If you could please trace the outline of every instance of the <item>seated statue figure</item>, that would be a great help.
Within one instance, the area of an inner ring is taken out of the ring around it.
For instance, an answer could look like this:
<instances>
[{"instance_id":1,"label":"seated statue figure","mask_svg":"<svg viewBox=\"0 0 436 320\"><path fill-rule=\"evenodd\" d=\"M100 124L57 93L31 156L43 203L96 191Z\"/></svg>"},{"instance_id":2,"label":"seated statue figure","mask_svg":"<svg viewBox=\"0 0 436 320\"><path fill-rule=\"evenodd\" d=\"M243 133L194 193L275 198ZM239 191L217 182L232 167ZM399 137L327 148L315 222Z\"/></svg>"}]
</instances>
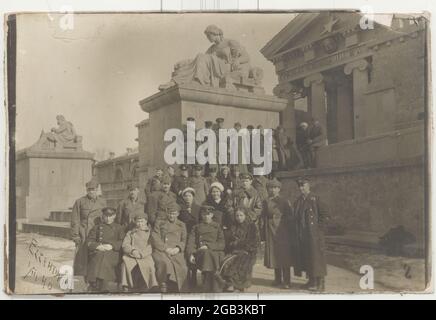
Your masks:
<instances>
[{"instance_id":1,"label":"seated statue figure","mask_svg":"<svg viewBox=\"0 0 436 320\"><path fill-rule=\"evenodd\" d=\"M177 63L174 68L171 81L160 86L159 89L162 90L169 88L177 84L191 83L195 83L206 86L217 87L233 88L233 83L249 83L252 85L259 85L263 74L261 68L252 68L250 65L250 58L244 47L241 46L237 41L224 38L222 30L214 25L209 25L204 32L209 41L213 43L205 53L198 54L194 60L184 60Z\"/></svg>"},{"instance_id":2,"label":"seated statue figure","mask_svg":"<svg viewBox=\"0 0 436 320\"><path fill-rule=\"evenodd\" d=\"M57 119L58 128L52 128L50 133L47 134L47 139L53 142L58 143L65 144L71 142L73 142L76 136L76 134L73 126L71 122L67 121L63 115L59 115L55 118Z\"/></svg>"}]
</instances>

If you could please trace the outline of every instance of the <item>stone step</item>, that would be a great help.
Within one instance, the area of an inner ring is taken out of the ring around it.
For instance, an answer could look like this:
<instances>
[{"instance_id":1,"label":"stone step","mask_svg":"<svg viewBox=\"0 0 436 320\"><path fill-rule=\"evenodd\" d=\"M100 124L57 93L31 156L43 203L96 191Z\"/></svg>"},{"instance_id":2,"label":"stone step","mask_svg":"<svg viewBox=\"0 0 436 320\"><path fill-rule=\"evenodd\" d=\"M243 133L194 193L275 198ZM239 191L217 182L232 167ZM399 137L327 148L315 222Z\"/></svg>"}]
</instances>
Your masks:
<instances>
[{"instance_id":1,"label":"stone step","mask_svg":"<svg viewBox=\"0 0 436 320\"><path fill-rule=\"evenodd\" d=\"M26 222L22 224L22 232L29 233L35 233L43 235L63 238L67 239L71 239L71 231L69 222L55 221L45 221L43 222Z\"/></svg>"},{"instance_id":2,"label":"stone step","mask_svg":"<svg viewBox=\"0 0 436 320\"><path fill-rule=\"evenodd\" d=\"M326 243L334 245L334 244L365 248L375 250L379 249L378 242L381 235L374 232L370 232L349 230L343 235L326 235Z\"/></svg>"},{"instance_id":3,"label":"stone step","mask_svg":"<svg viewBox=\"0 0 436 320\"><path fill-rule=\"evenodd\" d=\"M71 220L71 218L72 210L54 210L50 212L50 215L47 221L68 222L72 221Z\"/></svg>"}]
</instances>

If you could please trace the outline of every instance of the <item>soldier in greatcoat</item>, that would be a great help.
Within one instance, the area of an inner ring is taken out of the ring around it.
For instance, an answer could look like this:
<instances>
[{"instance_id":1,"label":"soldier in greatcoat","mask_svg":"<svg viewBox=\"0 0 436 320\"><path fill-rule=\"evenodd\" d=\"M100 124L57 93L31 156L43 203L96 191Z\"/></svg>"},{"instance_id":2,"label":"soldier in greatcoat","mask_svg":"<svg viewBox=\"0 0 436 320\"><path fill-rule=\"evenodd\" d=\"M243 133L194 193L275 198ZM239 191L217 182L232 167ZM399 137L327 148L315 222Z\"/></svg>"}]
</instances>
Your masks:
<instances>
[{"instance_id":1,"label":"soldier in greatcoat","mask_svg":"<svg viewBox=\"0 0 436 320\"><path fill-rule=\"evenodd\" d=\"M186 228L184 223L177 219L179 214L179 207L174 202L169 209L166 220L158 220L154 227L151 238L151 242L153 250L152 256L155 263L156 275L162 294L171 291L182 292L186 291L187 267L184 253L186 244L187 236Z\"/></svg>"},{"instance_id":2,"label":"soldier in greatcoat","mask_svg":"<svg viewBox=\"0 0 436 320\"><path fill-rule=\"evenodd\" d=\"M95 224L100 222L102 209L106 206L106 201L98 196L98 185L99 184L92 180L86 184L86 188L87 194L75 201L72 211L71 220L71 232L72 240L76 243L74 262L74 275L85 277L85 281L87 282L88 249L86 243L89 232Z\"/></svg>"},{"instance_id":3,"label":"soldier in greatcoat","mask_svg":"<svg viewBox=\"0 0 436 320\"><path fill-rule=\"evenodd\" d=\"M290 227L292 212L291 203L280 195L281 184L277 179L268 181L267 187L269 196L265 202L263 212L265 239L265 246L264 265L268 268L274 268L274 279L273 286L282 286L286 289L291 287L290 269L292 264L291 247L291 240Z\"/></svg>"},{"instance_id":4,"label":"soldier in greatcoat","mask_svg":"<svg viewBox=\"0 0 436 320\"><path fill-rule=\"evenodd\" d=\"M121 284L123 288L123 291L129 291L130 289L149 290L158 285L158 284L155 274L154 262L152 256L152 249L150 236L151 234L151 229L147 222L147 216L143 213L137 213L134 219L135 223L135 227L127 233L123 240L122 247L123 254L121 268Z\"/></svg>"},{"instance_id":5,"label":"soldier in greatcoat","mask_svg":"<svg viewBox=\"0 0 436 320\"><path fill-rule=\"evenodd\" d=\"M220 265L224 257L224 253L225 243L223 231L220 225L213 221L213 216L214 208L209 206L202 206L201 211L202 220L198 225L194 226L189 235L186 250L186 254L190 262L191 263L196 265L203 275L203 292L221 292L221 285L218 280L217 273L219 271Z\"/></svg>"},{"instance_id":6,"label":"soldier in greatcoat","mask_svg":"<svg viewBox=\"0 0 436 320\"><path fill-rule=\"evenodd\" d=\"M188 182L189 186L195 190L196 196L195 201L196 199L197 203L202 204L206 199L206 197L208 193L208 185L206 180L207 179L202 176L202 172L203 168L202 166L198 164L194 166L193 176L190 177Z\"/></svg>"},{"instance_id":7,"label":"soldier in greatcoat","mask_svg":"<svg viewBox=\"0 0 436 320\"><path fill-rule=\"evenodd\" d=\"M325 277L327 273L325 253L325 249L324 228L328 220L328 216L326 208L318 196L311 192L310 187L310 181L306 178L299 178L297 181L301 194L294 204L294 214L296 238L295 242L297 246L294 251L299 264L297 268L306 272L310 280L307 285L310 290L321 291L325 290Z\"/></svg>"},{"instance_id":8,"label":"soldier in greatcoat","mask_svg":"<svg viewBox=\"0 0 436 320\"><path fill-rule=\"evenodd\" d=\"M186 188L189 187L189 176L188 169L189 169L187 165L184 164L179 166L180 174L174 178L174 179L171 190L179 197L181 196L181 192Z\"/></svg>"},{"instance_id":9,"label":"soldier in greatcoat","mask_svg":"<svg viewBox=\"0 0 436 320\"><path fill-rule=\"evenodd\" d=\"M116 214L116 210L113 208L107 207L102 210L102 219L103 221L93 227L90 232L87 241L87 245L89 250L88 271L87 276L93 290L99 292L109 292L108 283L111 282L119 282L119 278L118 273L119 269L121 245L125 234L124 229L122 226L115 222Z\"/></svg>"},{"instance_id":10,"label":"soldier in greatcoat","mask_svg":"<svg viewBox=\"0 0 436 320\"><path fill-rule=\"evenodd\" d=\"M130 229L135 226L134 220L135 216L141 213L145 213L146 206L145 202L139 199L139 188L134 184L129 184L129 186L127 187L129 194L128 198L121 201L117 208L117 213L116 222L124 227L126 231Z\"/></svg>"},{"instance_id":11,"label":"soldier in greatcoat","mask_svg":"<svg viewBox=\"0 0 436 320\"><path fill-rule=\"evenodd\" d=\"M154 180L158 180L160 181L163 175L163 170L160 168L156 168L155 171L155 175L147 180L147 181L145 189L145 194L148 202L148 198L149 194L153 191L152 188L153 182Z\"/></svg>"},{"instance_id":12,"label":"soldier in greatcoat","mask_svg":"<svg viewBox=\"0 0 436 320\"><path fill-rule=\"evenodd\" d=\"M192 229L192 228L200 222L200 207L195 200L195 189L189 187L182 191L183 204L182 202L181 206L179 220L185 223L188 236ZM197 269L195 265L188 263L188 280L191 288L195 288L197 285Z\"/></svg>"}]
</instances>

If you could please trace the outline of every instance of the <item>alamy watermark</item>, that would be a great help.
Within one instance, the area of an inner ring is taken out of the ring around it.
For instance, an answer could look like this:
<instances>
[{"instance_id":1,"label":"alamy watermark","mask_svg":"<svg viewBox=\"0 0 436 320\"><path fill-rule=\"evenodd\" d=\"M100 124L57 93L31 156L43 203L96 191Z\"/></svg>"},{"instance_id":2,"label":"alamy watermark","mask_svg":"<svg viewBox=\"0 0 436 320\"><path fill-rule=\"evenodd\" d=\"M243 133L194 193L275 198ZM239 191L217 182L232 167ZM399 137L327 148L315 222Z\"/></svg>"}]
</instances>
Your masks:
<instances>
[{"instance_id":1,"label":"alamy watermark","mask_svg":"<svg viewBox=\"0 0 436 320\"><path fill-rule=\"evenodd\" d=\"M166 130L164 137L164 142L171 142L166 148L164 154L165 162L170 165L175 164L199 164L203 165L207 163L212 164L254 164L253 175L266 175L270 173L272 169L272 148L273 142L272 133L272 129L242 129L238 131L234 128L230 129L220 129L216 130L205 128L196 130L194 121L187 121L186 132L176 128Z\"/></svg>"}]
</instances>

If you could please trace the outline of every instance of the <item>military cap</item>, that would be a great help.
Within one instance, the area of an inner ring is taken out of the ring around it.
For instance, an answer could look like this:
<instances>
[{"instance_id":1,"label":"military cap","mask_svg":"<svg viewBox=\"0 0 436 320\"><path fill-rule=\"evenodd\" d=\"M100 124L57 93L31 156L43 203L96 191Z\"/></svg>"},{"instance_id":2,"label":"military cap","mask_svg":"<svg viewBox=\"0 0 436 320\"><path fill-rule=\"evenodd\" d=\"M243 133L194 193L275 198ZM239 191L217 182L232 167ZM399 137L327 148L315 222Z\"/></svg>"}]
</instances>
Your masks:
<instances>
[{"instance_id":1,"label":"military cap","mask_svg":"<svg viewBox=\"0 0 436 320\"><path fill-rule=\"evenodd\" d=\"M211 213L213 214L215 209L214 207L206 205L202 205L204 206L201 206L200 210L200 214L203 215L209 214Z\"/></svg>"},{"instance_id":2,"label":"military cap","mask_svg":"<svg viewBox=\"0 0 436 320\"><path fill-rule=\"evenodd\" d=\"M205 121L205 126L208 127L212 126L213 124L213 122L211 121Z\"/></svg>"},{"instance_id":3,"label":"military cap","mask_svg":"<svg viewBox=\"0 0 436 320\"><path fill-rule=\"evenodd\" d=\"M195 121L195 118L191 117L189 117L188 116L187 121Z\"/></svg>"},{"instance_id":4,"label":"military cap","mask_svg":"<svg viewBox=\"0 0 436 320\"><path fill-rule=\"evenodd\" d=\"M106 207L102 209L102 214L108 216L112 216L116 214L116 209L112 207Z\"/></svg>"},{"instance_id":5,"label":"military cap","mask_svg":"<svg viewBox=\"0 0 436 320\"><path fill-rule=\"evenodd\" d=\"M203 170L203 166L199 164L195 164L197 165L194 165L194 169L195 171L199 171Z\"/></svg>"},{"instance_id":6,"label":"military cap","mask_svg":"<svg viewBox=\"0 0 436 320\"><path fill-rule=\"evenodd\" d=\"M135 221L141 219L143 219L148 220L148 216L145 213L141 212L136 214L135 213L134 219Z\"/></svg>"},{"instance_id":7,"label":"military cap","mask_svg":"<svg viewBox=\"0 0 436 320\"><path fill-rule=\"evenodd\" d=\"M92 180L86 183L86 188L89 189L94 189L98 188L98 183L96 181Z\"/></svg>"},{"instance_id":8,"label":"military cap","mask_svg":"<svg viewBox=\"0 0 436 320\"><path fill-rule=\"evenodd\" d=\"M217 118L216 121L217 123L221 123L224 122L224 118L220 117L221 118Z\"/></svg>"},{"instance_id":9,"label":"military cap","mask_svg":"<svg viewBox=\"0 0 436 320\"><path fill-rule=\"evenodd\" d=\"M296 180L297 185L300 186L304 184L305 183L310 182L308 178L306 177L298 177Z\"/></svg>"},{"instance_id":10,"label":"military cap","mask_svg":"<svg viewBox=\"0 0 436 320\"><path fill-rule=\"evenodd\" d=\"M159 167L157 167L156 169L155 167L155 172L162 171L163 173L163 169Z\"/></svg>"},{"instance_id":11,"label":"military cap","mask_svg":"<svg viewBox=\"0 0 436 320\"><path fill-rule=\"evenodd\" d=\"M167 210L168 213L175 212L179 212L180 210L180 208L178 204L174 201L172 202L168 205Z\"/></svg>"},{"instance_id":12,"label":"military cap","mask_svg":"<svg viewBox=\"0 0 436 320\"><path fill-rule=\"evenodd\" d=\"M210 190L215 187L216 188L217 188L221 191L219 192L223 192L224 191L224 187L220 182L216 181L217 182L213 182L210 186Z\"/></svg>"},{"instance_id":13,"label":"military cap","mask_svg":"<svg viewBox=\"0 0 436 320\"><path fill-rule=\"evenodd\" d=\"M195 196L195 192L196 193L194 188L188 187L184 189L181 193L181 194L183 197L185 193L189 192L194 196Z\"/></svg>"},{"instance_id":14,"label":"military cap","mask_svg":"<svg viewBox=\"0 0 436 320\"><path fill-rule=\"evenodd\" d=\"M246 179L253 180L253 178L252 174L248 173L242 173L241 172L240 177L241 180Z\"/></svg>"},{"instance_id":15,"label":"military cap","mask_svg":"<svg viewBox=\"0 0 436 320\"><path fill-rule=\"evenodd\" d=\"M237 126L241 127L242 126L241 123L237 122L234 124L234 127L238 127Z\"/></svg>"},{"instance_id":16,"label":"military cap","mask_svg":"<svg viewBox=\"0 0 436 320\"><path fill-rule=\"evenodd\" d=\"M129 185L128 183L127 190L130 191L131 191L138 188L138 185L135 183L130 183Z\"/></svg>"},{"instance_id":17,"label":"military cap","mask_svg":"<svg viewBox=\"0 0 436 320\"><path fill-rule=\"evenodd\" d=\"M254 127L253 125L249 125L248 124L247 129L251 130L255 128Z\"/></svg>"},{"instance_id":18,"label":"military cap","mask_svg":"<svg viewBox=\"0 0 436 320\"><path fill-rule=\"evenodd\" d=\"M220 168L221 172L222 171L226 169L230 170L229 169L229 167L225 165L221 165Z\"/></svg>"},{"instance_id":19,"label":"military cap","mask_svg":"<svg viewBox=\"0 0 436 320\"><path fill-rule=\"evenodd\" d=\"M211 166L213 165L209 166L209 167L208 171L211 172L217 172L217 167L215 166Z\"/></svg>"},{"instance_id":20,"label":"military cap","mask_svg":"<svg viewBox=\"0 0 436 320\"><path fill-rule=\"evenodd\" d=\"M183 164L179 166L179 169L182 171L187 171L188 170L188 166L184 164Z\"/></svg>"},{"instance_id":21,"label":"military cap","mask_svg":"<svg viewBox=\"0 0 436 320\"><path fill-rule=\"evenodd\" d=\"M171 179L168 175L164 175L161 179L161 183L164 184L171 184Z\"/></svg>"},{"instance_id":22,"label":"military cap","mask_svg":"<svg viewBox=\"0 0 436 320\"><path fill-rule=\"evenodd\" d=\"M270 188L279 187L280 189L282 185L281 182L274 178L274 179L268 181L267 183L267 187Z\"/></svg>"}]
</instances>

